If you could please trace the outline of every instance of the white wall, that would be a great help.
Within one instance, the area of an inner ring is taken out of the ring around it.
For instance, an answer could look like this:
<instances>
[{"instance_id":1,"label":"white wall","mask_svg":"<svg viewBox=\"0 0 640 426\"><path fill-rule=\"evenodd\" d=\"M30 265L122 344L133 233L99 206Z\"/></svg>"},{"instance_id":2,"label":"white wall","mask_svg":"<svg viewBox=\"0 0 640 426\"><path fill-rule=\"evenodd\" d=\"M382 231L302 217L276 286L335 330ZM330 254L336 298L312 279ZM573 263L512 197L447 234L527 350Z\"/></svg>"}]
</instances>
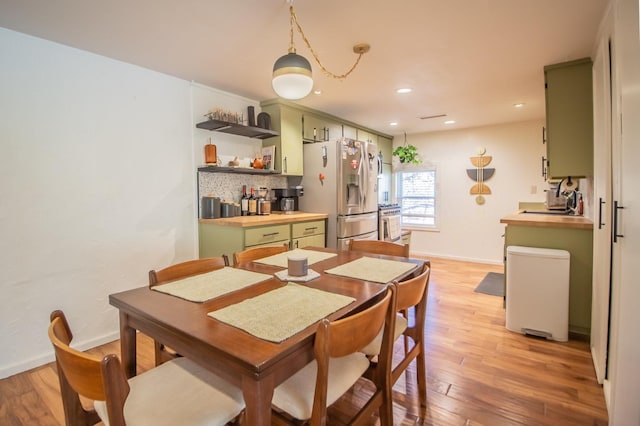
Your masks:
<instances>
[{"instance_id":1,"label":"white wall","mask_svg":"<svg viewBox=\"0 0 640 426\"><path fill-rule=\"evenodd\" d=\"M502 264L504 225L499 223L500 218L518 209L518 201L544 202L546 185L541 175L541 158L545 151L541 139L544 122L540 120L450 131L408 135L407 142L416 146L422 159L426 162L435 162L438 166L438 232L413 230L411 239L412 253L491 263ZM485 156L492 156L492 161L486 168L496 168L493 178L485 182L493 194L484 196L486 201L484 205L478 205L469 191L474 183L466 174L466 169L474 169L469 157L477 156L479 146L487 149ZM395 138L394 147L404 143L404 138ZM531 190L535 185L535 195Z\"/></svg>"},{"instance_id":2,"label":"white wall","mask_svg":"<svg viewBox=\"0 0 640 426\"><path fill-rule=\"evenodd\" d=\"M90 347L119 338L117 311L109 305L108 294L148 284L147 271L197 256L196 166L202 163L202 146L213 133L194 129L193 123L202 120L206 109L216 107L245 110L250 101L121 62L0 28L0 347L0 378L52 361L54 353L46 335L49 312L62 308L69 318L78 348ZM222 149L232 151L246 142L230 135L221 141ZM252 155L254 144L237 151L242 155Z\"/></svg>"}]
</instances>

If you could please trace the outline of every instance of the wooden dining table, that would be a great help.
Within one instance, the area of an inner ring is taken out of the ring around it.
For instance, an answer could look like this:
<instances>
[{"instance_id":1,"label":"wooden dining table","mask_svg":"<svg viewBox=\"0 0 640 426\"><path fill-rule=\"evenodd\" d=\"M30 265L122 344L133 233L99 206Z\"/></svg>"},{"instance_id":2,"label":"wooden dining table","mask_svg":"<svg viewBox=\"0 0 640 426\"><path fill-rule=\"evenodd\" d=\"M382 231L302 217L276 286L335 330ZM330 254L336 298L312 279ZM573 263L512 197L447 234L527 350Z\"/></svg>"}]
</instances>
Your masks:
<instances>
[{"instance_id":1,"label":"wooden dining table","mask_svg":"<svg viewBox=\"0 0 640 426\"><path fill-rule=\"evenodd\" d=\"M211 371L242 389L246 406L245 423L251 425L271 425L271 404L274 388L298 371L313 359L313 342L317 324L312 324L280 343L276 343L258 338L242 330L210 317L209 313L285 286L288 282L279 280L273 274L285 268L249 262L236 267L246 270L272 275L270 279L201 303L193 302L144 287L109 295L109 303L119 309L122 365L128 377L136 376L136 332L139 331L171 347L179 353ZM328 320L334 320L358 311L373 303L382 296L385 284L329 274L324 271L366 256L414 263L416 267L396 278L402 280L417 274L425 261L349 251L338 251L326 248L304 248L329 253L336 253L334 257L310 265L308 267L321 275L312 281L297 283L308 287L352 297L355 301L328 316Z\"/></svg>"}]
</instances>

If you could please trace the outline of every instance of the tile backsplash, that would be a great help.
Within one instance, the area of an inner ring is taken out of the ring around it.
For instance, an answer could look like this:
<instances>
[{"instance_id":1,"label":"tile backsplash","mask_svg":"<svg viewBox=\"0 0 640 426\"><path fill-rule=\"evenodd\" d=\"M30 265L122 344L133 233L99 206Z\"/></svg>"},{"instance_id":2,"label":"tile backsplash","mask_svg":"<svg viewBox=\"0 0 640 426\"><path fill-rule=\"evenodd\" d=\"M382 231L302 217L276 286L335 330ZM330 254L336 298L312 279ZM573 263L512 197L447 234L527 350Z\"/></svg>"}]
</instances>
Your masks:
<instances>
[{"instance_id":1,"label":"tile backsplash","mask_svg":"<svg viewBox=\"0 0 640 426\"><path fill-rule=\"evenodd\" d=\"M256 175L228 173L216 173L198 172L198 185L200 197L205 196L215 196L230 201L239 202L242 194L242 186L246 184L248 193L251 187L257 189L258 187L275 188L287 188L287 176Z\"/></svg>"}]
</instances>

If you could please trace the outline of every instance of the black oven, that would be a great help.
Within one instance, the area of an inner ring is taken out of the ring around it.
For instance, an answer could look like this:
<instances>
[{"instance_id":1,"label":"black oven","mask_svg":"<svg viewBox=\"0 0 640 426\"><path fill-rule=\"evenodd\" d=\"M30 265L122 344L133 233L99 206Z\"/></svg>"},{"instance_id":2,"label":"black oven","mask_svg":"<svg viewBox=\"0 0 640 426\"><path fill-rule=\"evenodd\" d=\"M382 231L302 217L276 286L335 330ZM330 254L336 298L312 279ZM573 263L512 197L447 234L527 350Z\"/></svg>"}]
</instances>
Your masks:
<instances>
[{"instance_id":1,"label":"black oven","mask_svg":"<svg viewBox=\"0 0 640 426\"><path fill-rule=\"evenodd\" d=\"M378 230L379 240L388 241L398 243L401 239L401 207L397 204L380 204L378 208Z\"/></svg>"}]
</instances>

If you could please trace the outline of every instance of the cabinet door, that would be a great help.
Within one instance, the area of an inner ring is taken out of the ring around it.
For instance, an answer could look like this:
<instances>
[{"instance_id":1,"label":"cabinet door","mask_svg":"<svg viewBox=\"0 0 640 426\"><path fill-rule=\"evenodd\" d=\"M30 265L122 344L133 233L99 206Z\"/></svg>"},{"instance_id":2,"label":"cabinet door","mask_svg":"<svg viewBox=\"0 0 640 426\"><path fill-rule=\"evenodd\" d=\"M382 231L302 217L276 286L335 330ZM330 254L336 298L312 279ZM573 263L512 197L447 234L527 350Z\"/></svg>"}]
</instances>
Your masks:
<instances>
[{"instance_id":1,"label":"cabinet door","mask_svg":"<svg viewBox=\"0 0 640 426\"><path fill-rule=\"evenodd\" d=\"M297 176L302 176L303 172L303 157L302 132L302 113L294 109L286 107L282 107L282 120L281 141L282 149L281 156L282 174Z\"/></svg>"},{"instance_id":2,"label":"cabinet door","mask_svg":"<svg viewBox=\"0 0 640 426\"><path fill-rule=\"evenodd\" d=\"M392 172L391 165L386 163L382 163L382 175L378 176L378 204L385 204L390 203L393 197L392 182Z\"/></svg>"},{"instance_id":3,"label":"cabinet door","mask_svg":"<svg viewBox=\"0 0 640 426\"><path fill-rule=\"evenodd\" d=\"M357 139L357 129L354 127L348 126L350 125L343 124L342 129L342 136L346 138L355 139L353 140Z\"/></svg>"},{"instance_id":4,"label":"cabinet door","mask_svg":"<svg viewBox=\"0 0 640 426\"><path fill-rule=\"evenodd\" d=\"M290 240L290 228L288 224L280 225L267 226L245 229L245 248L260 245L271 245L274 243L278 242L282 243L284 241Z\"/></svg>"},{"instance_id":5,"label":"cabinet door","mask_svg":"<svg viewBox=\"0 0 640 426\"><path fill-rule=\"evenodd\" d=\"M292 249L298 248L302 248L310 246L319 247L325 247L325 237L324 233L319 235L314 235L306 237L296 238L292 240Z\"/></svg>"},{"instance_id":6,"label":"cabinet door","mask_svg":"<svg viewBox=\"0 0 640 426\"><path fill-rule=\"evenodd\" d=\"M360 141L372 142L376 144L378 143L378 135L376 134L371 133L362 129L357 129L357 137L356 139Z\"/></svg>"},{"instance_id":7,"label":"cabinet door","mask_svg":"<svg viewBox=\"0 0 640 426\"><path fill-rule=\"evenodd\" d=\"M311 114L307 113L303 115L303 137L304 141L317 142L330 140L328 138L328 124L321 118Z\"/></svg>"},{"instance_id":8,"label":"cabinet door","mask_svg":"<svg viewBox=\"0 0 640 426\"><path fill-rule=\"evenodd\" d=\"M211 223L199 223L199 257L202 258L219 256L224 255L231 257L234 252L241 251L245 249L244 240L243 229L238 227L224 226Z\"/></svg>"},{"instance_id":9,"label":"cabinet door","mask_svg":"<svg viewBox=\"0 0 640 426\"><path fill-rule=\"evenodd\" d=\"M280 136L269 139L263 142L263 146L272 145L276 145L275 162L275 168L283 175L302 176L303 172L302 121L302 112L288 106L277 104L270 104L263 107L263 111L268 113L271 117L273 129L280 132Z\"/></svg>"},{"instance_id":10,"label":"cabinet door","mask_svg":"<svg viewBox=\"0 0 640 426\"><path fill-rule=\"evenodd\" d=\"M575 177L593 176L593 123L592 78L592 62L589 58L545 67L546 114L547 128L547 155L550 177L559 178L570 176Z\"/></svg>"},{"instance_id":11,"label":"cabinet door","mask_svg":"<svg viewBox=\"0 0 640 426\"><path fill-rule=\"evenodd\" d=\"M409 232L403 232L401 238L401 242L404 244L409 244L410 246L411 236L411 231L407 231Z\"/></svg>"},{"instance_id":12,"label":"cabinet door","mask_svg":"<svg viewBox=\"0 0 640 426\"><path fill-rule=\"evenodd\" d=\"M378 148L382 154L382 160L384 164L392 164L392 139L378 135Z\"/></svg>"},{"instance_id":13,"label":"cabinet door","mask_svg":"<svg viewBox=\"0 0 640 426\"><path fill-rule=\"evenodd\" d=\"M325 234L325 220L318 220L320 221L298 222L292 224L292 238L306 237L307 236Z\"/></svg>"}]
</instances>

